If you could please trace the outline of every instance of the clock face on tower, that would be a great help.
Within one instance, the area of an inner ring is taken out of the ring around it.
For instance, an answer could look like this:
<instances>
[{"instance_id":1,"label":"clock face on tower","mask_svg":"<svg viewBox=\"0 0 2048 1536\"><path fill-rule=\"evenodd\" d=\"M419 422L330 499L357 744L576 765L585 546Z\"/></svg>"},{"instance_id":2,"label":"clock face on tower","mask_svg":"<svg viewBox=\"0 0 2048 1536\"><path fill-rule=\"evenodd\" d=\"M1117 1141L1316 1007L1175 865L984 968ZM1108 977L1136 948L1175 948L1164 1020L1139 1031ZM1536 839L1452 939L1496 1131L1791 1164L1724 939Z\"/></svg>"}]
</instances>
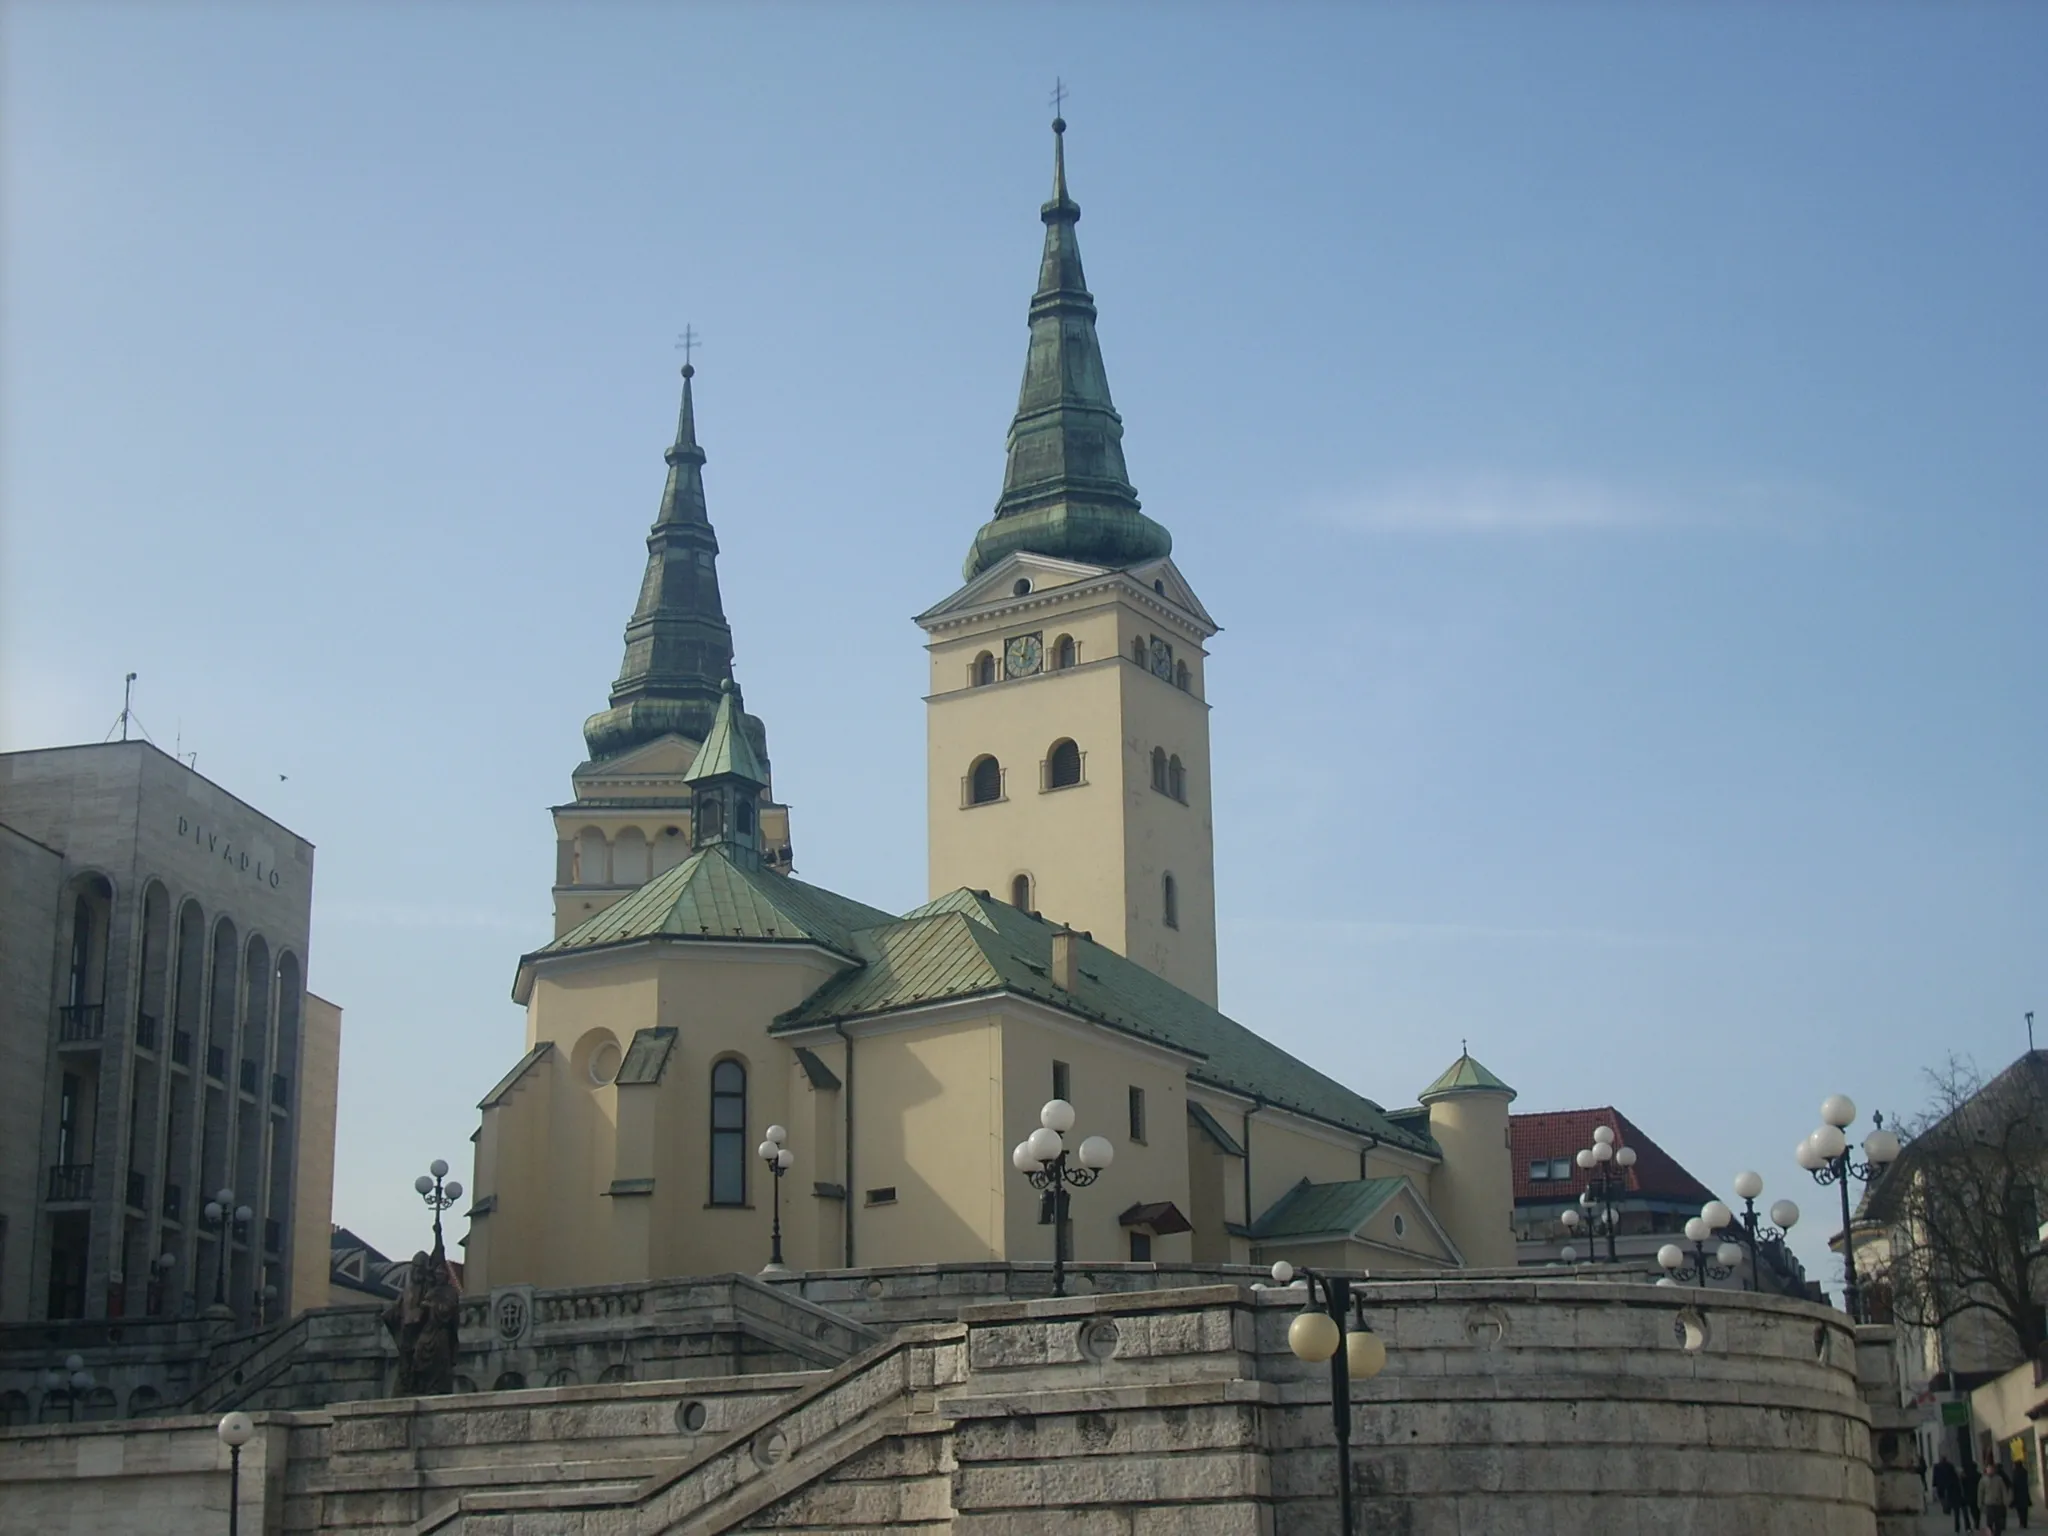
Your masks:
<instances>
[{"instance_id":1,"label":"clock face on tower","mask_svg":"<svg viewBox=\"0 0 2048 1536\"><path fill-rule=\"evenodd\" d=\"M1005 643L1005 673L1007 677L1018 677L1039 673L1042 665L1042 641L1039 632L1011 637Z\"/></svg>"}]
</instances>

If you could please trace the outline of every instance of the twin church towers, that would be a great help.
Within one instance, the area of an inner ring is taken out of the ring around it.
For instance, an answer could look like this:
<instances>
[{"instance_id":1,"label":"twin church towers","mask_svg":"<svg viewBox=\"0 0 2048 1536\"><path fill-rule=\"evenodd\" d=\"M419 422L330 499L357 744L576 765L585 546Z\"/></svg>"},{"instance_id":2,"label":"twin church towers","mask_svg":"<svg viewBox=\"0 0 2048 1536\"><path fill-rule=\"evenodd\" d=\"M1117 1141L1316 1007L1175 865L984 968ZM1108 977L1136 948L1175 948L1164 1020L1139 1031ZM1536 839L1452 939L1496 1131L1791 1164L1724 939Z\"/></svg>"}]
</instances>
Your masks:
<instances>
[{"instance_id":1,"label":"twin church towers","mask_svg":"<svg viewBox=\"0 0 2048 1536\"><path fill-rule=\"evenodd\" d=\"M928 820L930 895L978 889L1081 931L1213 1007L1217 973L1205 643L1218 629L1170 558L1171 535L1143 512L1129 477L1076 236L1080 210L1066 186L1063 121L1055 120L1053 195L1042 207L1043 255L1029 310L1029 347L998 504L972 540L962 587L917 617L929 637ZM692 769L732 682L732 635L723 611L694 416L691 367L685 365L681 413L641 590L626 632L625 660L606 709L585 723L589 759L574 774L575 800L554 810L559 840L555 901L557 939L691 855ZM736 706L732 726L761 771L756 842L761 868L787 874L794 864L788 810L773 797L764 724Z\"/></svg>"}]
</instances>

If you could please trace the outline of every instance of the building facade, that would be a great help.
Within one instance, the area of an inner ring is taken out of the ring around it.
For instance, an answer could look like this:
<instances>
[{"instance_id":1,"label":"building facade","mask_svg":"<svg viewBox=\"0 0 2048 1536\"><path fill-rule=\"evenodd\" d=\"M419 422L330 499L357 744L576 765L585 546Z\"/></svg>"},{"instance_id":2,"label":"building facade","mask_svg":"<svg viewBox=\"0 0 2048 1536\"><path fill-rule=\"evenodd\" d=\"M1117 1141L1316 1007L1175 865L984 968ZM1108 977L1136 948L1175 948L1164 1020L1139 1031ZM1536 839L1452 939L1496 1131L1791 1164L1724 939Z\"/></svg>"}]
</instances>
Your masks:
<instances>
[{"instance_id":1,"label":"building facade","mask_svg":"<svg viewBox=\"0 0 2048 1536\"><path fill-rule=\"evenodd\" d=\"M218 1302L240 1317L274 1316L324 1302L340 1013L304 986L314 851L309 843L144 741L0 754L0 1211L0 1321L183 1315ZM220 1189L233 1191L227 1222L208 1224L203 1209Z\"/></svg>"},{"instance_id":2,"label":"building facade","mask_svg":"<svg viewBox=\"0 0 2048 1536\"><path fill-rule=\"evenodd\" d=\"M758 1266L776 1244L794 1268L1052 1258L1225 1264L1275 1256L1350 1267L1442 1269L1513 1262L1506 1085L1465 1056L1412 1109L1393 1115L1218 1011L1206 644L1218 629L1171 558L1171 536L1138 509L1105 376L1058 125L1025 373L996 512L973 538L964 585L918 617L928 644L930 902L898 916L791 876L786 815L772 798L764 730L731 680L731 637L718 603L690 380L614 707L589 721L576 805L558 807L557 937L521 960L513 996L528 1009L525 1053L482 1102L467 1261L472 1287L613 1283ZM1062 1204L1043 1200L1012 1159L1049 1098L1076 1106L1074 1138L1103 1134L1115 1160ZM757 1153L769 1126L783 1127L797 1166L778 1179ZM626 769L658 775L663 785L633 801Z\"/></svg>"}]
</instances>

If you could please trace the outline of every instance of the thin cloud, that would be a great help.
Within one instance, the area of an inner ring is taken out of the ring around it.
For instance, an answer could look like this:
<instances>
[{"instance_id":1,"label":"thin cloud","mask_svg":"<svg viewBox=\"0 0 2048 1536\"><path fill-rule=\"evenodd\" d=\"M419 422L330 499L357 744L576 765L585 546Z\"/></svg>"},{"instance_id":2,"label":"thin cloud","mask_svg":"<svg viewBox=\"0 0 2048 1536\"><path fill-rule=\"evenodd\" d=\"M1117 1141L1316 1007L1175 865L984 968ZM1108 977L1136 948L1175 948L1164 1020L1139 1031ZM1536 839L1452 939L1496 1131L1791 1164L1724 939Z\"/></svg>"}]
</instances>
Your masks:
<instances>
[{"instance_id":1,"label":"thin cloud","mask_svg":"<svg viewBox=\"0 0 2048 1536\"><path fill-rule=\"evenodd\" d=\"M1753 481L1682 491L1653 489L1590 478L1469 474L1407 478L1322 500L1309 510L1316 521L1357 532L1420 535L1486 535L1648 534L1692 530L1769 533L1779 535L1811 534L1842 509L1839 499L1818 488L1791 483Z\"/></svg>"}]
</instances>

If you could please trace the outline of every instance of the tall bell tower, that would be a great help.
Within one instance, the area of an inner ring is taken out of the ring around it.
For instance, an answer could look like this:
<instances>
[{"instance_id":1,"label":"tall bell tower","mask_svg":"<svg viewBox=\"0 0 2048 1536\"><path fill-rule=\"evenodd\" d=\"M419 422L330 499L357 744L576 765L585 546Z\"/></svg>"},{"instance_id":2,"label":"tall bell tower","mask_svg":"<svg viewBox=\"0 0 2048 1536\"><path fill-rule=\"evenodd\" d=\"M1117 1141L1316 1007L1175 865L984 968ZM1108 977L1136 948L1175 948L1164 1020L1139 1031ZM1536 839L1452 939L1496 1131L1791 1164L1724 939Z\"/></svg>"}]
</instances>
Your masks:
<instances>
[{"instance_id":1,"label":"tall bell tower","mask_svg":"<svg viewBox=\"0 0 2048 1536\"><path fill-rule=\"evenodd\" d=\"M965 565L967 584L917 619L929 636L928 755L929 876L933 896L961 886L985 890L1092 935L1191 994L1216 1002L1214 863L1205 660L1216 626L1170 558L1171 534L1143 513L1124 464L1121 421L1110 395L1075 230L1081 212L1067 191L1062 120L1056 119L1053 197L1040 208L1045 234L1039 282L1030 306L1027 363L1009 438L1005 482L993 516L977 533Z\"/></svg>"}]
</instances>

